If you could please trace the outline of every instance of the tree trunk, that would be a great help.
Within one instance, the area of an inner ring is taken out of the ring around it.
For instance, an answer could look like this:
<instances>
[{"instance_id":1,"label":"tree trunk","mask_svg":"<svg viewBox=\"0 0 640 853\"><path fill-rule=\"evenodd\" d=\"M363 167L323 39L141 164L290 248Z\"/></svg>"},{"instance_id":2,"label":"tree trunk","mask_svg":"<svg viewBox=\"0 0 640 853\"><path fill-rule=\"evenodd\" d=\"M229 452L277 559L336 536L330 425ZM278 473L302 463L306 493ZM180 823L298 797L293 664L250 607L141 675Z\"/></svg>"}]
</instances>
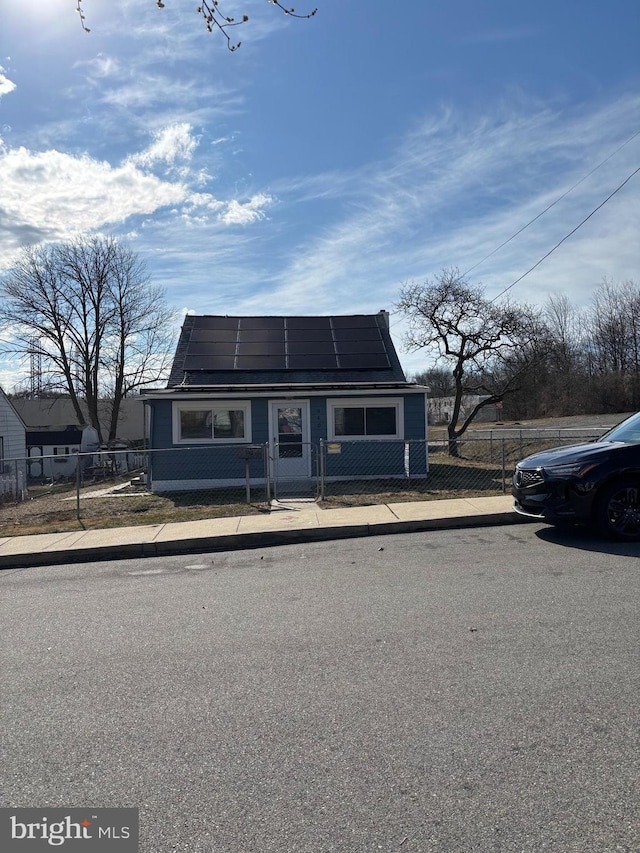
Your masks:
<instances>
[{"instance_id":1,"label":"tree trunk","mask_svg":"<svg viewBox=\"0 0 640 853\"><path fill-rule=\"evenodd\" d=\"M458 437L459 437L454 425L450 423L447 428L448 434L448 455L453 456L451 457L459 458L459 452Z\"/></svg>"}]
</instances>

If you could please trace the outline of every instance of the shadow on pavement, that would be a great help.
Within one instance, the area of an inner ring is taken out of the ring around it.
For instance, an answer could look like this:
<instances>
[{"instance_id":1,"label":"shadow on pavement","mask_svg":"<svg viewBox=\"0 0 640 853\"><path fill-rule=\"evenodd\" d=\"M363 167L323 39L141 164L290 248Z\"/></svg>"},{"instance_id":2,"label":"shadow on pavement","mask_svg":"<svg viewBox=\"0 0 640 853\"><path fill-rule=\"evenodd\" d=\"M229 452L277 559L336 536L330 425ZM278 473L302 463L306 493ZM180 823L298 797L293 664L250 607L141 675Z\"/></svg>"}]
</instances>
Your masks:
<instances>
[{"instance_id":1,"label":"shadow on pavement","mask_svg":"<svg viewBox=\"0 0 640 853\"><path fill-rule=\"evenodd\" d=\"M625 542L607 539L596 535L586 526L574 525L568 526L548 526L536 531L536 536L547 542L565 547L573 548L591 552L640 558L640 542Z\"/></svg>"}]
</instances>

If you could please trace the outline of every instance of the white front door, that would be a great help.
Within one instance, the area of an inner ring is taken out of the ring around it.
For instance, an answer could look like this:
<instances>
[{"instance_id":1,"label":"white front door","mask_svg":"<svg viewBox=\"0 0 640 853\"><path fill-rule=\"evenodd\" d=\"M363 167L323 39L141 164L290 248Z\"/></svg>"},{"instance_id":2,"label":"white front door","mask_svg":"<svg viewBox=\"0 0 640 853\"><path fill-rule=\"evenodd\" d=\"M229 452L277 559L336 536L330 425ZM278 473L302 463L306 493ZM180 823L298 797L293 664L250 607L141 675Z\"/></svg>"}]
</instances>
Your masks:
<instances>
[{"instance_id":1,"label":"white front door","mask_svg":"<svg viewBox=\"0 0 640 853\"><path fill-rule=\"evenodd\" d=\"M280 480L306 478L311 476L311 461L309 423L309 401L270 401L270 446L273 463L273 476Z\"/></svg>"}]
</instances>

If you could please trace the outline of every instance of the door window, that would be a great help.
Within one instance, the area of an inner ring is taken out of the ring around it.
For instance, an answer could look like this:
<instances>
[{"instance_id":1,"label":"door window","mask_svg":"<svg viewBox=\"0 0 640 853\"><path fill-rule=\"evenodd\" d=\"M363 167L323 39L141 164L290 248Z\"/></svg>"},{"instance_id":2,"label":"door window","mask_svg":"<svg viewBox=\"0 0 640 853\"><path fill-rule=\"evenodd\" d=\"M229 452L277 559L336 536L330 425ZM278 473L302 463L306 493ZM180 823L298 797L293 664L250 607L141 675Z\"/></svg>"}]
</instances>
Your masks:
<instances>
[{"instance_id":1,"label":"door window","mask_svg":"<svg viewBox=\"0 0 640 853\"><path fill-rule=\"evenodd\" d=\"M300 407L278 407L277 411L278 421L278 450L279 458L287 458L302 457L303 451L302 410Z\"/></svg>"}]
</instances>

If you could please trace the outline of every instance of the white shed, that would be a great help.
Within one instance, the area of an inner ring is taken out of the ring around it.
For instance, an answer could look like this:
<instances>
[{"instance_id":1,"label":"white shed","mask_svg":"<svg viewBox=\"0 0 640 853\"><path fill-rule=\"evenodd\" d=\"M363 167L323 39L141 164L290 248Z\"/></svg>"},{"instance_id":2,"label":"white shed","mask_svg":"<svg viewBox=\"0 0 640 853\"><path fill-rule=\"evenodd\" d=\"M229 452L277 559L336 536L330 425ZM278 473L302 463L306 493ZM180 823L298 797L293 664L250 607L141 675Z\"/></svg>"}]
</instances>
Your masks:
<instances>
[{"instance_id":1,"label":"white shed","mask_svg":"<svg viewBox=\"0 0 640 853\"><path fill-rule=\"evenodd\" d=\"M26 426L8 398L0 387L0 500L10 496L20 499L26 492Z\"/></svg>"}]
</instances>

